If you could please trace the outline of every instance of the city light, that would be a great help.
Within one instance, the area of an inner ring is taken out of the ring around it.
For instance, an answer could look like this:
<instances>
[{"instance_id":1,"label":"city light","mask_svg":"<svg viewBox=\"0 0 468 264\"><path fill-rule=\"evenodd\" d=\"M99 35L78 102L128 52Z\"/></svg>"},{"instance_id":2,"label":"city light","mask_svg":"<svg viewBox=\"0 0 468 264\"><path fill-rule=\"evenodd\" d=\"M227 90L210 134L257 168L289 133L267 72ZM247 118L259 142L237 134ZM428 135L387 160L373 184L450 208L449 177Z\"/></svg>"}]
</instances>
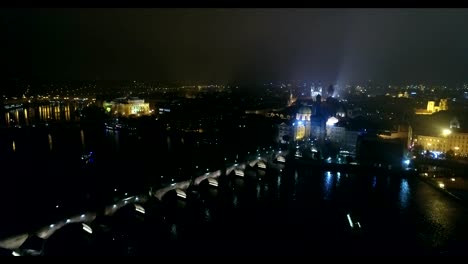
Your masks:
<instances>
[{"instance_id":1,"label":"city light","mask_svg":"<svg viewBox=\"0 0 468 264\"><path fill-rule=\"evenodd\" d=\"M90 234L94 233L93 232L91 227L86 224L82 223L82 229Z\"/></svg>"},{"instance_id":2,"label":"city light","mask_svg":"<svg viewBox=\"0 0 468 264\"><path fill-rule=\"evenodd\" d=\"M176 193L178 197L185 199L186 198L186 194L183 190L179 189L176 189Z\"/></svg>"},{"instance_id":3,"label":"city light","mask_svg":"<svg viewBox=\"0 0 468 264\"><path fill-rule=\"evenodd\" d=\"M453 132L449 129L443 129L442 134L443 136L447 136L451 134Z\"/></svg>"},{"instance_id":4,"label":"city light","mask_svg":"<svg viewBox=\"0 0 468 264\"><path fill-rule=\"evenodd\" d=\"M347 217L350 227L353 228L354 226L349 213L348 215L347 213Z\"/></svg>"},{"instance_id":5,"label":"city light","mask_svg":"<svg viewBox=\"0 0 468 264\"><path fill-rule=\"evenodd\" d=\"M209 185L210 185L214 187L218 187L218 181L217 183L216 179L212 178L209 178L208 181Z\"/></svg>"},{"instance_id":6,"label":"city light","mask_svg":"<svg viewBox=\"0 0 468 264\"><path fill-rule=\"evenodd\" d=\"M137 212L141 212L139 213L145 214L145 210L142 206L138 205L135 204L135 209Z\"/></svg>"},{"instance_id":7,"label":"city light","mask_svg":"<svg viewBox=\"0 0 468 264\"><path fill-rule=\"evenodd\" d=\"M445 184L443 183L438 182L440 183L438 184L440 188L444 188L445 186Z\"/></svg>"},{"instance_id":8,"label":"city light","mask_svg":"<svg viewBox=\"0 0 468 264\"><path fill-rule=\"evenodd\" d=\"M326 123L327 126L333 126L340 121L335 117L334 118L333 116L329 118Z\"/></svg>"}]
</instances>

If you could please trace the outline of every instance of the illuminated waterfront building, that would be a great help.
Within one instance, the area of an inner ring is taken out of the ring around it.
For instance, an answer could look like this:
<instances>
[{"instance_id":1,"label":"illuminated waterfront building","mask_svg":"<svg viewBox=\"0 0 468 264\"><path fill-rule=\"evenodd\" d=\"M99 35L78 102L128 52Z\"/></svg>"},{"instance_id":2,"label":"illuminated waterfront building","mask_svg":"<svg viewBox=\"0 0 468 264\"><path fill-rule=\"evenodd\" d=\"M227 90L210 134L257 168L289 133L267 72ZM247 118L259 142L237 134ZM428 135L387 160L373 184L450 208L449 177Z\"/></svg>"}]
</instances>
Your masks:
<instances>
[{"instance_id":1,"label":"illuminated waterfront building","mask_svg":"<svg viewBox=\"0 0 468 264\"><path fill-rule=\"evenodd\" d=\"M149 103L145 103L144 99L140 99L135 97L130 97L128 98L117 98L110 102L104 102L103 106L104 106L105 111L114 115L128 116L133 115L145 115L150 114Z\"/></svg>"},{"instance_id":2,"label":"illuminated waterfront building","mask_svg":"<svg viewBox=\"0 0 468 264\"><path fill-rule=\"evenodd\" d=\"M451 132L447 129L439 136L434 136L418 135L416 140L416 144L422 146L424 150L427 150L431 152L436 152L445 153L450 150L454 151L455 155L468 156L468 133L459 133Z\"/></svg>"}]
</instances>

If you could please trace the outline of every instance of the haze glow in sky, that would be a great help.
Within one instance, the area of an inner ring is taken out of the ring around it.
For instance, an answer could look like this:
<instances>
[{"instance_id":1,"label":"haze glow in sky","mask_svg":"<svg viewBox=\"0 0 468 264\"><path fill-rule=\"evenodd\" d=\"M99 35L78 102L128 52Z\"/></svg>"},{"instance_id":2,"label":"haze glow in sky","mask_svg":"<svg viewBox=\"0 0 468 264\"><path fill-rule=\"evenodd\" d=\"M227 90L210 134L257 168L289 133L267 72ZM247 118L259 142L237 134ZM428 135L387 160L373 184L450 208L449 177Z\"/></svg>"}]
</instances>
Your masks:
<instances>
[{"instance_id":1,"label":"haze glow in sky","mask_svg":"<svg viewBox=\"0 0 468 264\"><path fill-rule=\"evenodd\" d=\"M93 79L116 80L126 79L199 82L211 83L220 82L256 82L294 80L317 81L339 83L373 80L392 83L423 82L440 82L449 83L466 81L468 65L468 10L444 9L121 9L101 9L0 9L0 26L3 33L0 50L2 67L1 76L8 79L13 78L51 80L89 80Z\"/></svg>"}]
</instances>

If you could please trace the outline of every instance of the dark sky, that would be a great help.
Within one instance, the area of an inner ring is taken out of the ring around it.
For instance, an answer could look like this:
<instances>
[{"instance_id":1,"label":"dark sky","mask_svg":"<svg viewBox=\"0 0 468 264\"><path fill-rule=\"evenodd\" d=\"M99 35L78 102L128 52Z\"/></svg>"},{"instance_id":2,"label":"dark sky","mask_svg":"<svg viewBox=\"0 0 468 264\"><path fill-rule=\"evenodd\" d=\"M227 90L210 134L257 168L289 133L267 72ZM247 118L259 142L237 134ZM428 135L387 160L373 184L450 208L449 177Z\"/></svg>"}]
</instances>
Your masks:
<instances>
[{"instance_id":1,"label":"dark sky","mask_svg":"<svg viewBox=\"0 0 468 264\"><path fill-rule=\"evenodd\" d=\"M418 82L428 83L441 82L449 83L466 81L468 74L468 10L442 9L64 9L1 9L0 14L1 43L0 56L2 78L40 79L44 80L85 79L131 79L165 81L198 81L207 83L241 81L253 81L257 82L298 79L304 80L342 83L369 80L397 83Z\"/></svg>"}]
</instances>

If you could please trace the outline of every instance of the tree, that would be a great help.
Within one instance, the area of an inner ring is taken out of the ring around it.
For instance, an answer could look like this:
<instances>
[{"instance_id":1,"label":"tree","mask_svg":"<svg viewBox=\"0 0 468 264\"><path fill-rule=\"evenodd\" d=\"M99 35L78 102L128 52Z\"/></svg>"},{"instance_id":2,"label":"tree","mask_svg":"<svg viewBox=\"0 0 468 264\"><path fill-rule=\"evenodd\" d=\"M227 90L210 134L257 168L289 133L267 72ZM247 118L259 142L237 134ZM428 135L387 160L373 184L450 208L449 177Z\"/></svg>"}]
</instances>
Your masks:
<instances>
[{"instance_id":1,"label":"tree","mask_svg":"<svg viewBox=\"0 0 468 264\"><path fill-rule=\"evenodd\" d=\"M419 157L417 158L421 157L421 153L422 153L424 149L423 148L421 145L416 145L414 146L412 151L414 156Z\"/></svg>"},{"instance_id":2,"label":"tree","mask_svg":"<svg viewBox=\"0 0 468 264\"><path fill-rule=\"evenodd\" d=\"M455 154L454 150L450 150L446 152L446 158L449 159L453 159L455 158Z\"/></svg>"}]
</instances>

